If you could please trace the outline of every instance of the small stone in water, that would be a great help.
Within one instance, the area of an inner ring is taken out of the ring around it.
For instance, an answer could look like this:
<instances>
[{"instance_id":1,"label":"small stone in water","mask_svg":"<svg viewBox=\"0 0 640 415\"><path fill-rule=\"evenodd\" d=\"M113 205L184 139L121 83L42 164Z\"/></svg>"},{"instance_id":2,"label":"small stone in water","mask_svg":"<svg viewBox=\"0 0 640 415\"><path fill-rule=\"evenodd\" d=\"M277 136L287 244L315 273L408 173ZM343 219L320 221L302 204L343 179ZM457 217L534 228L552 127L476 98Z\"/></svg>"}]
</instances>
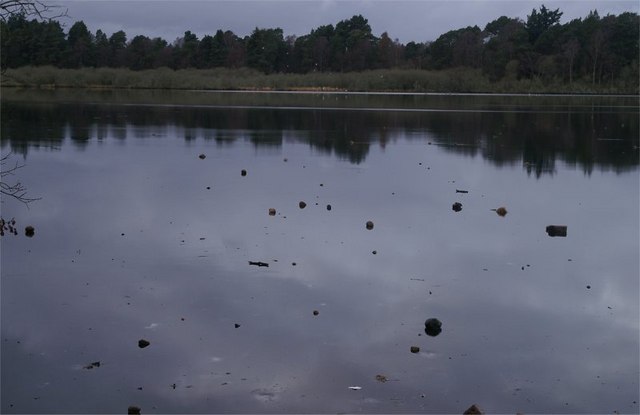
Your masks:
<instances>
[{"instance_id":1,"label":"small stone in water","mask_svg":"<svg viewBox=\"0 0 640 415\"><path fill-rule=\"evenodd\" d=\"M507 212L508 213L505 207L500 207L495 210L498 215L502 217L506 216Z\"/></svg>"},{"instance_id":2,"label":"small stone in water","mask_svg":"<svg viewBox=\"0 0 640 415\"><path fill-rule=\"evenodd\" d=\"M318 310L314 310L313 313L314 317L315 316L319 315L319 311Z\"/></svg>"},{"instance_id":3,"label":"small stone in water","mask_svg":"<svg viewBox=\"0 0 640 415\"><path fill-rule=\"evenodd\" d=\"M204 154L200 154L199 157L201 159L205 159L206 157L206 155Z\"/></svg>"},{"instance_id":4,"label":"small stone in water","mask_svg":"<svg viewBox=\"0 0 640 415\"><path fill-rule=\"evenodd\" d=\"M455 202L452 206L452 210L456 212L460 212L462 209L462 204L459 202Z\"/></svg>"},{"instance_id":5,"label":"small stone in water","mask_svg":"<svg viewBox=\"0 0 640 415\"><path fill-rule=\"evenodd\" d=\"M138 342L139 349L140 348L144 348L150 345L150 342L146 340L142 339L141 338Z\"/></svg>"},{"instance_id":6,"label":"small stone in water","mask_svg":"<svg viewBox=\"0 0 640 415\"><path fill-rule=\"evenodd\" d=\"M245 176L247 175L247 171L243 169L242 171L241 169L241 176Z\"/></svg>"},{"instance_id":7,"label":"small stone in water","mask_svg":"<svg viewBox=\"0 0 640 415\"><path fill-rule=\"evenodd\" d=\"M299 204L300 209L304 209L306 207L306 203L304 201L300 201Z\"/></svg>"},{"instance_id":8,"label":"small stone in water","mask_svg":"<svg viewBox=\"0 0 640 415\"><path fill-rule=\"evenodd\" d=\"M327 210L330 211L331 211L332 207L329 203L326 207Z\"/></svg>"},{"instance_id":9,"label":"small stone in water","mask_svg":"<svg viewBox=\"0 0 640 415\"><path fill-rule=\"evenodd\" d=\"M33 226L27 226L25 229L25 235L28 237L33 237L34 235L35 230Z\"/></svg>"},{"instance_id":10,"label":"small stone in water","mask_svg":"<svg viewBox=\"0 0 640 415\"><path fill-rule=\"evenodd\" d=\"M411 353L418 353L420 352L420 348L417 346L411 346L410 349Z\"/></svg>"},{"instance_id":11,"label":"small stone in water","mask_svg":"<svg viewBox=\"0 0 640 415\"><path fill-rule=\"evenodd\" d=\"M367 221L366 224L366 229L371 230L374 228L374 225L372 221Z\"/></svg>"},{"instance_id":12,"label":"small stone in water","mask_svg":"<svg viewBox=\"0 0 640 415\"><path fill-rule=\"evenodd\" d=\"M268 212L270 216L275 216L276 214L276 209L274 208L269 208Z\"/></svg>"},{"instance_id":13,"label":"small stone in water","mask_svg":"<svg viewBox=\"0 0 640 415\"><path fill-rule=\"evenodd\" d=\"M481 410L478 406L474 404L475 405L470 406L463 414L464 415L481 415L483 414Z\"/></svg>"}]
</instances>

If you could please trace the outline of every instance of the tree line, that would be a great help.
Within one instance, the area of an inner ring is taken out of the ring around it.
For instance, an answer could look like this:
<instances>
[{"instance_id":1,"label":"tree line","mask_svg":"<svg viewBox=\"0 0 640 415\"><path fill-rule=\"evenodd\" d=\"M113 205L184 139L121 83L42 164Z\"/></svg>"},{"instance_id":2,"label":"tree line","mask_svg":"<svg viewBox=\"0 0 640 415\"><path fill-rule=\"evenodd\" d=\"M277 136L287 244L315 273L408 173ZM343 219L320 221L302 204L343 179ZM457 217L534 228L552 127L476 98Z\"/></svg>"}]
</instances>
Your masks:
<instances>
[{"instance_id":1,"label":"tree line","mask_svg":"<svg viewBox=\"0 0 640 415\"><path fill-rule=\"evenodd\" d=\"M487 24L484 29L474 26L448 31L432 42L410 42L403 44L385 32L380 37L374 36L367 19L360 15L332 24L321 26L302 36L285 36L281 28L256 28L250 35L241 37L230 31L217 30L213 35L198 36L190 31L171 43L163 39L137 35L130 39L124 31L117 31L109 36L101 30L92 33L82 21L75 22L66 33L58 20L28 19L24 14L15 14L0 22L0 61L2 69L29 66L51 65L59 68L114 67L141 70L165 67L176 69L196 68L200 69L249 67L267 74L277 73L344 72L396 68L438 70L462 67L478 69L492 81L536 78L551 82L603 84L617 82L638 85L640 22L639 14L629 12L601 17L595 9L584 18L577 18L565 24L559 24L562 13L559 9L552 10L543 6L532 10L525 20L502 16Z\"/></svg>"}]
</instances>

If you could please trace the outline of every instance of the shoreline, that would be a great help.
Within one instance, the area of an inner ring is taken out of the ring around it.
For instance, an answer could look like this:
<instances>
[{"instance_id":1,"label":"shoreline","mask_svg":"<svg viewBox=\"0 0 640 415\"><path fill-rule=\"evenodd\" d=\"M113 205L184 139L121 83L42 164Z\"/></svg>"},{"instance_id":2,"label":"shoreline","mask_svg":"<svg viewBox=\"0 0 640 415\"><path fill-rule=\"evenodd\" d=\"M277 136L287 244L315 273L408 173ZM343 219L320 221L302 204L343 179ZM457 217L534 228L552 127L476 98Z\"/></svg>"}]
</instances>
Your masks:
<instances>
[{"instance_id":1,"label":"shoreline","mask_svg":"<svg viewBox=\"0 0 640 415\"><path fill-rule=\"evenodd\" d=\"M168 90L191 91L314 94L326 94L415 95L482 95L525 96L546 95L565 96L573 95L640 96L640 84L622 85L617 84L601 85L592 85L583 80L568 84L558 81L546 81L539 78L530 79L491 81L478 70L465 68L437 71L401 69L338 73L278 74L263 74L247 68L232 70L223 68L174 70L165 68L137 71L120 68L104 68L61 69L48 66L7 69L0 79L0 88L32 88L46 90L75 89L96 90Z\"/></svg>"}]
</instances>

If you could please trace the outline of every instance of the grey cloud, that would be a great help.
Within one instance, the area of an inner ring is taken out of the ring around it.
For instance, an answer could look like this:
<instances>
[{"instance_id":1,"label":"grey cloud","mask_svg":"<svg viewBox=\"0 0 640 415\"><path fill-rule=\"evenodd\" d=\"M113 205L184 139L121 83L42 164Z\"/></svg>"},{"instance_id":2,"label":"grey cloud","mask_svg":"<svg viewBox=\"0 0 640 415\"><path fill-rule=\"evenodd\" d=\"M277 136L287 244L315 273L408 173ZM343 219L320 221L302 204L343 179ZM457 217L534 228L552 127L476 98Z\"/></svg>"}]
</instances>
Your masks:
<instances>
[{"instance_id":1,"label":"grey cloud","mask_svg":"<svg viewBox=\"0 0 640 415\"><path fill-rule=\"evenodd\" d=\"M139 34L151 37L160 37L170 42L183 35L188 29L200 37L215 33L217 29L230 30L240 36L249 35L255 27L266 28L281 27L286 35L304 35L320 25L333 24L359 13L368 19L375 35L379 35L384 32L404 43L411 41L432 41L445 32L463 27L477 25L482 28L491 21L503 15L525 19L532 9L540 7L540 1L343 1L131 1L66 1L58 2L68 9L69 19L64 20L68 26L79 20L83 20L93 32L100 29L109 34L123 29L130 38ZM556 1L544 2L548 8L559 8L564 12L562 23L586 16L590 10L597 9L600 15L619 14L625 11L638 11L640 7L633 1L604 1Z\"/></svg>"}]
</instances>

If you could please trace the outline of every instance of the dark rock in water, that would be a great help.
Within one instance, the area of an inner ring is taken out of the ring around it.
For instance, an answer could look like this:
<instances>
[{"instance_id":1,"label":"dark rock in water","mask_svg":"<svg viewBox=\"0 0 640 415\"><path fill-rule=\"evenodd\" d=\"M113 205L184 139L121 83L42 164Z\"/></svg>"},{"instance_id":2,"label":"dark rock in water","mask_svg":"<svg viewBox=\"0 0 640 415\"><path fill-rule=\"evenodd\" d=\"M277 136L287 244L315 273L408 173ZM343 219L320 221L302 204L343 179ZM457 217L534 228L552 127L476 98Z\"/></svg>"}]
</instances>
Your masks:
<instances>
[{"instance_id":1,"label":"dark rock in water","mask_svg":"<svg viewBox=\"0 0 640 415\"><path fill-rule=\"evenodd\" d=\"M241 169L241 176L245 176L247 175L247 171L243 169L242 171Z\"/></svg>"},{"instance_id":2,"label":"dark rock in water","mask_svg":"<svg viewBox=\"0 0 640 415\"><path fill-rule=\"evenodd\" d=\"M374 223L371 221L367 221L366 224L366 229L371 230L374 228Z\"/></svg>"},{"instance_id":3,"label":"dark rock in water","mask_svg":"<svg viewBox=\"0 0 640 415\"><path fill-rule=\"evenodd\" d=\"M319 311L318 310L314 310L313 313L314 317L315 316L319 315Z\"/></svg>"},{"instance_id":4,"label":"dark rock in water","mask_svg":"<svg viewBox=\"0 0 640 415\"><path fill-rule=\"evenodd\" d=\"M274 208L269 208L268 212L270 216L275 216L276 214L276 209Z\"/></svg>"},{"instance_id":5,"label":"dark rock in water","mask_svg":"<svg viewBox=\"0 0 640 415\"><path fill-rule=\"evenodd\" d=\"M479 407L476 405L474 404L468 408L463 414L464 415L482 415L483 413Z\"/></svg>"},{"instance_id":6,"label":"dark rock in water","mask_svg":"<svg viewBox=\"0 0 640 415\"><path fill-rule=\"evenodd\" d=\"M332 207L329 203L326 207L327 210L330 211L332 210Z\"/></svg>"},{"instance_id":7,"label":"dark rock in water","mask_svg":"<svg viewBox=\"0 0 640 415\"><path fill-rule=\"evenodd\" d=\"M416 346L411 346L410 349L411 353L419 353L420 351L420 347Z\"/></svg>"},{"instance_id":8,"label":"dark rock in water","mask_svg":"<svg viewBox=\"0 0 640 415\"><path fill-rule=\"evenodd\" d=\"M304 201L300 201L299 203L299 207L300 209L304 209L306 207L306 203Z\"/></svg>"},{"instance_id":9,"label":"dark rock in water","mask_svg":"<svg viewBox=\"0 0 640 415\"><path fill-rule=\"evenodd\" d=\"M139 349L140 348L144 348L150 345L150 342L146 340L142 339L141 338L138 342Z\"/></svg>"},{"instance_id":10,"label":"dark rock in water","mask_svg":"<svg viewBox=\"0 0 640 415\"><path fill-rule=\"evenodd\" d=\"M496 209L493 209L499 216L504 217L508 213L505 207L500 207Z\"/></svg>"},{"instance_id":11,"label":"dark rock in water","mask_svg":"<svg viewBox=\"0 0 640 415\"><path fill-rule=\"evenodd\" d=\"M35 230L33 226L27 226L25 229L25 236L29 237L33 237L34 235Z\"/></svg>"},{"instance_id":12,"label":"dark rock in water","mask_svg":"<svg viewBox=\"0 0 640 415\"><path fill-rule=\"evenodd\" d=\"M430 318L425 321L425 333L430 336L434 337L440 334L442 330L441 325L442 327L442 325L441 321L436 318Z\"/></svg>"},{"instance_id":13,"label":"dark rock in water","mask_svg":"<svg viewBox=\"0 0 640 415\"><path fill-rule=\"evenodd\" d=\"M452 210L456 212L460 212L462 209L462 204L459 202L455 202L452 206Z\"/></svg>"},{"instance_id":14,"label":"dark rock in water","mask_svg":"<svg viewBox=\"0 0 640 415\"><path fill-rule=\"evenodd\" d=\"M199 157L201 159L205 159L206 157L206 155L204 154L200 154Z\"/></svg>"},{"instance_id":15,"label":"dark rock in water","mask_svg":"<svg viewBox=\"0 0 640 415\"><path fill-rule=\"evenodd\" d=\"M131 415L137 415L141 414L141 408L140 408L136 406L129 406L128 409L128 414Z\"/></svg>"},{"instance_id":16,"label":"dark rock in water","mask_svg":"<svg viewBox=\"0 0 640 415\"><path fill-rule=\"evenodd\" d=\"M550 225L546 227L546 231L549 237L566 237L567 235L567 226L561 225Z\"/></svg>"},{"instance_id":17,"label":"dark rock in water","mask_svg":"<svg viewBox=\"0 0 640 415\"><path fill-rule=\"evenodd\" d=\"M237 323L235 323L234 326L235 328L239 328L241 325Z\"/></svg>"},{"instance_id":18,"label":"dark rock in water","mask_svg":"<svg viewBox=\"0 0 640 415\"><path fill-rule=\"evenodd\" d=\"M375 251L374 249L372 252L373 255L376 255L377 253L376 249Z\"/></svg>"}]
</instances>

